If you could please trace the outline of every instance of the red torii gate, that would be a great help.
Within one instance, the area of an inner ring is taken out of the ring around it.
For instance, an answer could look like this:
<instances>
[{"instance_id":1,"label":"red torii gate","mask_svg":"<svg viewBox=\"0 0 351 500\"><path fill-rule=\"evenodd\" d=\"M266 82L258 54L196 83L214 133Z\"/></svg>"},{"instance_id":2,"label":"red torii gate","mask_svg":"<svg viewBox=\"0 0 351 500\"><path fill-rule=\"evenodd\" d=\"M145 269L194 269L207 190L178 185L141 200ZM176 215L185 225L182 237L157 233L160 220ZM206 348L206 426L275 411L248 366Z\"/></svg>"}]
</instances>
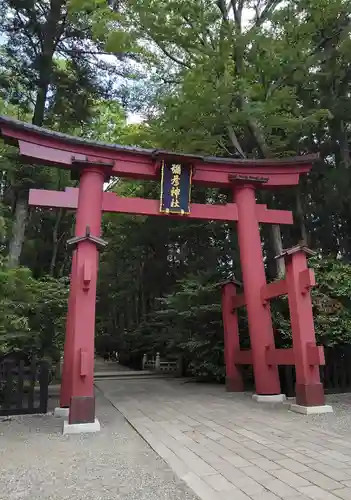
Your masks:
<instances>
[{"instance_id":1,"label":"red torii gate","mask_svg":"<svg viewBox=\"0 0 351 500\"><path fill-rule=\"evenodd\" d=\"M159 200L119 197L113 193L103 192L103 184L112 176L159 181L161 162L166 161L190 165L193 173L192 183L208 186L225 187L232 189L233 202L225 205L190 204L190 213L183 217L237 222L244 290L243 296L236 296L234 284L225 284L223 294L223 313L225 336L225 353L227 376L227 389L233 391L243 390L240 373L235 366L242 364L253 364L256 392L260 399L282 400L277 365L295 363L297 375L296 395L298 406L316 408L324 405L324 392L319 376L319 365L324 364L323 349L316 347L309 288L314 284L313 277L306 264L305 249L298 247L283 254L287 264L286 280L267 285L258 223L293 224L291 211L271 210L265 205L256 204L256 190L298 185L300 174L309 173L316 156L305 156L282 159L242 160L177 154L164 151L97 143L40 128L5 117L0 117L0 131L5 141L17 145L23 160L71 170L73 175L79 178L79 189L68 188L64 191L30 190L29 204L33 206L76 209L75 237L67 242L73 249L70 291L69 296L60 402L60 407L69 409L69 421L64 423L66 432L98 430L99 425L95 418L94 379L94 344L96 287L98 267L98 250L107 244L101 238L101 224L102 212L116 212L145 215L162 215ZM283 293L288 293L294 346L292 350L275 350L269 299ZM246 304L252 350L240 353L235 309Z\"/></svg>"}]
</instances>

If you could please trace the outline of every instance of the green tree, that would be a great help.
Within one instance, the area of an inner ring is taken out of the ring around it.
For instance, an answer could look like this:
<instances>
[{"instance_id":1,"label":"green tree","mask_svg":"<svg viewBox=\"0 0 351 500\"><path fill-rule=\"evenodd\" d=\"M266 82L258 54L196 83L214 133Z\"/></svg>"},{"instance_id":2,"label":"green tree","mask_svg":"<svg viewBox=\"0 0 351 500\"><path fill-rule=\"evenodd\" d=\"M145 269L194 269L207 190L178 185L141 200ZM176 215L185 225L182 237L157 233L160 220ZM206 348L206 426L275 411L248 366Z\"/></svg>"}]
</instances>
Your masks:
<instances>
[{"instance_id":1,"label":"green tree","mask_svg":"<svg viewBox=\"0 0 351 500\"><path fill-rule=\"evenodd\" d=\"M67 131L89 119L93 102L98 98L106 96L111 86L113 71L118 73L123 57L120 53L114 64L100 58L105 52L104 30L97 31L95 24L90 21L91 7L81 2L62 0L47 2L38 2L11 0L5 0L1 6L0 36L3 42L0 48L0 65L2 85L2 95L6 102L14 104L30 116L33 124L40 127L44 124L57 127L62 131ZM9 246L9 266L16 266L21 256L28 216L27 198L29 187L46 186L41 172L38 177L37 167L28 167L15 163L12 173L11 187L13 191L14 207L14 218ZM106 6L96 1L95 14L106 10ZM105 22L112 22L114 13L110 10L111 18ZM44 172L50 178L51 174Z\"/></svg>"},{"instance_id":2,"label":"green tree","mask_svg":"<svg viewBox=\"0 0 351 500\"><path fill-rule=\"evenodd\" d=\"M1 262L0 276L0 354L17 351L25 352L28 357L33 355L58 362L63 346L66 305L68 293L67 281L45 278L38 280L33 279L30 270L25 268L19 268L7 269Z\"/></svg>"}]
</instances>

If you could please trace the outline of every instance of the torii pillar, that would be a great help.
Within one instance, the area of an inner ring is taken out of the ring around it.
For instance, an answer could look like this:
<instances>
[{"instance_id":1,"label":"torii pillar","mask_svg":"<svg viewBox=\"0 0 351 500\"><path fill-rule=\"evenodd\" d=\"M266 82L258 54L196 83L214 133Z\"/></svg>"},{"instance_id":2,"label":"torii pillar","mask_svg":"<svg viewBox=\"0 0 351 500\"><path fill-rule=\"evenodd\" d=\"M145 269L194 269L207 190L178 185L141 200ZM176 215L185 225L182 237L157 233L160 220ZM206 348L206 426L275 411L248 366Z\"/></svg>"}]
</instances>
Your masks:
<instances>
[{"instance_id":1,"label":"torii pillar","mask_svg":"<svg viewBox=\"0 0 351 500\"><path fill-rule=\"evenodd\" d=\"M256 208L256 191L254 182L247 182L232 178L234 200L237 204L238 214L237 228L240 251L241 266L248 319L256 393L253 398L259 401L283 402L285 398L281 391L278 366L270 365L266 362L266 347L274 344L274 335L270 309L269 305L264 304L261 297L261 290L266 284L266 280L258 218Z\"/></svg>"},{"instance_id":2,"label":"torii pillar","mask_svg":"<svg viewBox=\"0 0 351 500\"><path fill-rule=\"evenodd\" d=\"M98 250L107 244L100 238L101 227L103 187L106 177L106 170L102 165L86 163L80 171L80 182L76 218L75 237L68 241L68 245L73 248L72 268L64 353L64 362L60 398L60 407L56 414L68 414L68 421L64 421L64 433L96 432L100 430L100 425L95 416L94 377L94 348L96 291L98 267Z\"/></svg>"},{"instance_id":3,"label":"torii pillar","mask_svg":"<svg viewBox=\"0 0 351 500\"><path fill-rule=\"evenodd\" d=\"M333 411L331 406L325 404L324 388L320 378L320 365L325 365L324 348L316 345L312 303L310 289L316 285L314 271L307 266L307 257L316 253L303 245L298 245L282 252L277 258L284 258L286 266L286 281L290 314L296 377L295 391L296 395L296 404L291 404L291 410L302 414L328 413Z\"/></svg>"},{"instance_id":4,"label":"torii pillar","mask_svg":"<svg viewBox=\"0 0 351 500\"><path fill-rule=\"evenodd\" d=\"M240 351L240 344L238 320L237 310L233 308L233 300L237 293L237 287L241 284L234 279L227 282L221 283L222 291L222 315L224 334L224 354L226 374L226 390L229 392L243 392L244 388L243 380L240 367L236 363L237 356Z\"/></svg>"}]
</instances>

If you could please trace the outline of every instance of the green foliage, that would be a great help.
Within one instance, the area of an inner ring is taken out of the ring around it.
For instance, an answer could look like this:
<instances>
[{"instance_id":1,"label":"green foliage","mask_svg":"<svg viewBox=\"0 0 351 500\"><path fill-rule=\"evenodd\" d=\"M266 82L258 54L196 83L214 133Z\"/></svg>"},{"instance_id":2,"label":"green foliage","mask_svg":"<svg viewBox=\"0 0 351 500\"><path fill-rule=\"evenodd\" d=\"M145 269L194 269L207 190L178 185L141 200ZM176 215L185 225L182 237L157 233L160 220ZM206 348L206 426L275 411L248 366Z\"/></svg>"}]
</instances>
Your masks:
<instances>
[{"instance_id":1,"label":"green foliage","mask_svg":"<svg viewBox=\"0 0 351 500\"><path fill-rule=\"evenodd\" d=\"M129 353L131 357L140 360L144 353L152 355L159 351L163 357L175 358L181 355L188 366L188 370L198 378L204 380L222 380L224 375L223 344L223 332L221 318L220 289L215 276L210 276L206 273L200 273L196 275L190 275L178 282L173 291L164 297L159 299L157 309L150 314L135 328L116 337L118 350Z\"/></svg>"},{"instance_id":2,"label":"green foliage","mask_svg":"<svg viewBox=\"0 0 351 500\"><path fill-rule=\"evenodd\" d=\"M33 278L29 269L24 268L6 269L2 264L0 271L0 353L5 354L18 351L24 352L28 356L34 355L40 358L45 358L51 361L58 361L63 345L65 319L67 304L68 289L66 280L58 280L48 277L44 277L38 280Z\"/></svg>"},{"instance_id":3,"label":"green foliage","mask_svg":"<svg viewBox=\"0 0 351 500\"><path fill-rule=\"evenodd\" d=\"M159 351L163 357L182 355L188 366L188 371L200 380L224 380L223 329L220 306L221 302L218 282L219 276L212 276L206 272L187 276L178 282L169 294L159 300L157 310L150 314L135 328L115 337L115 349L129 353L132 358L140 359L144 353L152 355ZM351 343L351 303L350 299L351 275L351 265L331 258L311 258L310 265L315 269L318 285L312 294L317 343L328 346ZM287 297L272 302L273 320L277 347L291 347L292 343ZM242 348L249 348L249 338L245 315L239 314L239 328Z\"/></svg>"},{"instance_id":4,"label":"green foliage","mask_svg":"<svg viewBox=\"0 0 351 500\"><path fill-rule=\"evenodd\" d=\"M314 315L316 332L318 340L325 345L331 346L337 344L346 344L351 343L351 265L338 259L329 258L327 259L315 259L312 263L315 270L318 287L313 293Z\"/></svg>"},{"instance_id":5,"label":"green foliage","mask_svg":"<svg viewBox=\"0 0 351 500\"><path fill-rule=\"evenodd\" d=\"M351 290L351 265L339 259L315 257L309 260L309 264L315 271L317 285L312 291L312 295L314 320L317 342L326 346L332 346L340 344L347 344L351 343L351 302L350 298ZM280 346L291 346L291 330L289 316L289 311L287 298L285 297L278 300L274 301L272 307L277 340Z\"/></svg>"},{"instance_id":6,"label":"green foliage","mask_svg":"<svg viewBox=\"0 0 351 500\"><path fill-rule=\"evenodd\" d=\"M222 380L224 376L223 343L223 332L221 319L220 288L216 280L217 276L210 276L207 272L195 275L191 275L180 281L175 291L167 296L161 301L162 307L158 314L163 318L164 330L168 333L165 344L166 350L173 353L180 351L189 362L189 368L196 377L203 379Z\"/></svg>"}]
</instances>

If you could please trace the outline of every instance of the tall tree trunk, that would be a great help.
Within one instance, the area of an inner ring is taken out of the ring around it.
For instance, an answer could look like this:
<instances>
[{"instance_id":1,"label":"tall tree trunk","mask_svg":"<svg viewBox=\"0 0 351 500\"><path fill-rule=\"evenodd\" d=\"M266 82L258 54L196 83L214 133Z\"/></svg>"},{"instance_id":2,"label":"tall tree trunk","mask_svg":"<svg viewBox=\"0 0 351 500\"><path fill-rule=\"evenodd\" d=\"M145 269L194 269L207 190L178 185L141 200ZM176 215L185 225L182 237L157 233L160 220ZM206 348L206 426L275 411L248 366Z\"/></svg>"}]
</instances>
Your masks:
<instances>
[{"instance_id":1,"label":"tall tree trunk","mask_svg":"<svg viewBox=\"0 0 351 500\"><path fill-rule=\"evenodd\" d=\"M52 240L53 244L53 248L51 257L49 273L52 276L54 276L58 251L59 244L61 238L58 238L58 232L61 220L62 220L63 214L63 209L60 209L58 214L57 215L53 230Z\"/></svg>"},{"instance_id":2,"label":"tall tree trunk","mask_svg":"<svg viewBox=\"0 0 351 500\"><path fill-rule=\"evenodd\" d=\"M351 163L350 155L349 138L349 134L348 130L347 125L342 119L340 122L340 134L339 138L340 150L340 154L344 167L345 168L349 168Z\"/></svg>"},{"instance_id":3,"label":"tall tree trunk","mask_svg":"<svg viewBox=\"0 0 351 500\"><path fill-rule=\"evenodd\" d=\"M271 227L271 231L272 243L276 256L281 254L283 250L282 238L281 233L280 226L274 223ZM283 278L285 275L285 263L283 258L278 258L280 259L276 259L276 266L277 278Z\"/></svg>"},{"instance_id":4,"label":"tall tree trunk","mask_svg":"<svg viewBox=\"0 0 351 500\"><path fill-rule=\"evenodd\" d=\"M33 124L38 126L42 126L44 121L45 111L46 98L49 84L45 84L41 86L37 92L33 116L32 118L32 122Z\"/></svg>"},{"instance_id":5,"label":"tall tree trunk","mask_svg":"<svg viewBox=\"0 0 351 500\"><path fill-rule=\"evenodd\" d=\"M243 94L233 96L233 103L241 112L245 113L247 125L262 157L267 158L271 157L271 152L259 123L255 119L247 108L247 103ZM242 74L244 69L244 50L242 45L243 39L239 36L235 41L233 36L233 61L235 65L235 72L238 78L242 78ZM242 14L244 6L244 1L237 2L231 2L234 15L235 29L237 33L242 34ZM271 228L272 234L271 240L273 245L275 255L281 254L282 244L281 234L279 225ZM223 24L228 25L229 20L227 4L224 0L219 0L218 5L222 14ZM233 129L229 126L229 136L232 143L241 156L246 157L241 147L238 148L238 142ZM276 259L276 275L279 277L285 274L285 262L281 259ZM272 2L267 12L264 10L257 18L256 25L264 21L264 16L268 13L270 8L275 6L275 2Z\"/></svg>"},{"instance_id":6,"label":"tall tree trunk","mask_svg":"<svg viewBox=\"0 0 351 500\"><path fill-rule=\"evenodd\" d=\"M57 42L62 33L61 10L64 0L51 0L47 20L43 28L42 45L43 49L39 61L39 73L36 98L34 111L32 119L32 123L37 126L42 126L44 120L46 99L51 79L52 73L53 56L55 51ZM15 207L15 219L14 228L9 246L9 252L8 265L12 267L18 266L19 264L25 237L26 224L28 219L28 189L22 191L20 196L17 196Z\"/></svg>"},{"instance_id":7,"label":"tall tree trunk","mask_svg":"<svg viewBox=\"0 0 351 500\"><path fill-rule=\"evenodd\" d=\"M19 192L15 204L14 217L14 221L12 229L12 233L9 246L8 268L13 268L19 265L27 222L28 218L28 209L27 192Z\"/></svg>"},{"instance_id":8,"label":"tall tree trunk","mask_svg":"<svg viewBox=\"0 0 351 500\"><path fill-rule=\"evenodd\" d=\"M301 192L299 186L297 186L295 196L295 216L300 236L300 240L304 242L304 244L308 245L309 243L308 233L307 231L305 222L304 217L304 211L302 203L301 194Z\"/></svg>"},{"instance_id":9,"label":"tall tree trunk","mask_svg":"<svg viewBox=\"0 0 351 500\"><path fill-rule=\"evenodd\" d=\"M24 188L16 198L15 205L15 220L9 247L8 267L16 267L20 264L20 259L25 238L25 234L28 218L28 212L29 208L28 203L29 190ZM35 125L41 126L43 122L45 109L45 104L48 87L47 85L46 89L40 88L37 93L32 122Z\"/></svg>"}]
</instances>

